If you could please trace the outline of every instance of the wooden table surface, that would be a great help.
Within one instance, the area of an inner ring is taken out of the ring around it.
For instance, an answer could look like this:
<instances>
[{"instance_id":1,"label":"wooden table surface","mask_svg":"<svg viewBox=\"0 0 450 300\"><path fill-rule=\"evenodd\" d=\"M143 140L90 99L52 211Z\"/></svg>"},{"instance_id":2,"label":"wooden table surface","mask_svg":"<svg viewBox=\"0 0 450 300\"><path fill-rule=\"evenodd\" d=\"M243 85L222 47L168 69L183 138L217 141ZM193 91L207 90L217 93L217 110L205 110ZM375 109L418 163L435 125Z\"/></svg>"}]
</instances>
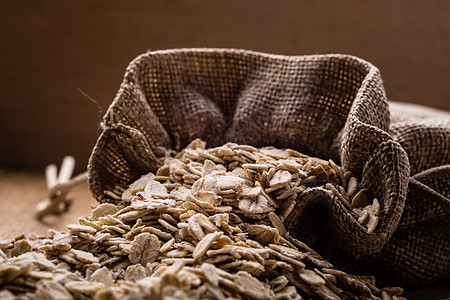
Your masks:
<instances>
[{"instance_id":1,"label":"wooden table surface","mask_svg":"<svg viewBox=\"0 0 450 300\"><path fill-rule=\"evenodd\" d=\"M32 233L45 234L50 227L59 230L64 230L67 224L77 223L78 217L90 214L91 206L99 204L92 197L86 185L76 187L70 194L73 199L72 204L67 213L59 216L49 216L44 219L45 222L38 221L35 216L37 203L42 200L47 196L47 190L44 173L27 171L12 171L0 170L0 211L1 215L0 220L0 238L5 239L9 239L14 237L23 233Z\"/></svg>"},{"instance_id":2,"label":"wooden table surface","mask_svg":"<svg viewBox=\"0 0 450 300\"><path fill-rule=\"evenodd\" d=\"M52 228L58 230L66 230L66 225L76 223L79 217L90 214L91 207L99 205L89 192L87 185L76 187L70 194L73 199L71 207L65 214L58 216L49 216L45 218L45 223L38 221L35 216L37 203L46 197L47 191L44 172L20 171L8 171L0 169L0 205L1 209L0 222L0 239L10 239L23 233L30 233L45 234L48 229ZM406 290L403 296L409 299L450 299L450 286L447 284L440 284L435 286L417 289Z\"/></svg>"}]
</instances>

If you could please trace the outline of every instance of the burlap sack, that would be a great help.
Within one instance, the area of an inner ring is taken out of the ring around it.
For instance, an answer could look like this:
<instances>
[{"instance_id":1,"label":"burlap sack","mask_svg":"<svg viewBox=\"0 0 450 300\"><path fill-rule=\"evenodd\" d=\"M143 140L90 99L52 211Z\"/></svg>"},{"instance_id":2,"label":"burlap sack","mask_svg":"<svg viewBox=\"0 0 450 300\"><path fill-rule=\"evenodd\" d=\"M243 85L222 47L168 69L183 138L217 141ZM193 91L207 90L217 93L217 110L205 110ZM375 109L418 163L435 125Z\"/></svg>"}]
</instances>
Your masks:
<instances>
[{"instance_id":1,"label":"burlap sack","mask_svg":"<svg viewBox=\"0 0 450 300\"><path fill-rule=\"evenodd\" d=\"M409 156L411 174L406 203L399 225L393 236L380 252L362 259L373 273L384 277L386 281L396 281L404 285L424 285L443 279L450 279L450 113L416 105L390 102L391 122L389 132L395 140L401 144ZM374 260L379 263L373 265Z\"/></svg>"},{"instance_id":2,"label":"burlap sack","mask_svg":"<svg viewBox=\"0 0 450 300\"><path fill-rule=\"evenodd\" d=\"M118 202L102 193L118 184L128 184L143 174L156 170L161 163L164 148L181 149L196 137L206 140L211 147L230 141L258 146L268 145L293 148L310 155L333 159L362 177L362 184L381 202L382 213L377 229L371 234L356 221L356 216L321 188L312 189L298 198L296 210L285 223L293 234L310 242L314 247L326 249L340 249L351 256L350 263L360 259L369 259L384 249L399 224L405 205L410 170L407 154L396 140L403 142L393 131L390 136L390 115L379 70L369 63L356 57L341 55L287 56L271 55L242 50L220 49L182 49L150 52L136 58L129 66L117 96L104 117L103 130L92 153L88 167L90 188L94 196L101 202ZM410 245L399 242L390 249L388 259L395 260L412 250L416 259L424 261L421 252L411 249ZM416 275L429 281L443 278L437 266L446 257L433 256L433 265L426 274L420 273ZM402 265L405 274L415 268L410 265ZM410 239L421 241L422 235L410 235ZM429 235L429 239L435 240L436 236Z\"/></svg>"}]
</instances>

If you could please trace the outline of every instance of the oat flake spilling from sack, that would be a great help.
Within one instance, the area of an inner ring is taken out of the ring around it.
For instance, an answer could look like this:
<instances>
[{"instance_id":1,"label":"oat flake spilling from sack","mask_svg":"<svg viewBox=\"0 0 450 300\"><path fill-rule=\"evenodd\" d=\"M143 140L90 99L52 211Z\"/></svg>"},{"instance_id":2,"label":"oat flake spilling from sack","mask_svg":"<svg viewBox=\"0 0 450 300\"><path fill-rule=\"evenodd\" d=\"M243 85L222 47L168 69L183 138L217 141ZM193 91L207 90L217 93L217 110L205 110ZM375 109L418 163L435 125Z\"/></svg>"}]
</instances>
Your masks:
<instances>
[{"instance_id":1,"label":"oat flake spilling from sack","mask_svg":"<svg viewBox=\"0 0 450 300\"><path fill-rule=\"evenodd\" d=\"M271 147L257 149L251 146L231 143L211 149L205 149L205 143L196 139L185 149L174 157L167 153L163 165L154 173L146 174L130 185L103 192L109 196L129 205L125 207L106 203L94 208L90 216L79 218L79 224L67 225L68 233L51 231L48 236L21 236L10 242L3 241L0 245L0 285L4 298L13 297L11 291L24 298L71 299L123 299L224 299L229 297L251 299L301 299L311 297L325 299L401 299L402 288L377 288L373 277L351 275L336 269L307 245L292 237L283 224L292 211L297 195L315 187L320 187L343 203L371 233L376 228L380 206L376 199L370 199L352 172L345 173L333 162L307 156L290 149L282 150Z\"/></svg>"}]
</instances>

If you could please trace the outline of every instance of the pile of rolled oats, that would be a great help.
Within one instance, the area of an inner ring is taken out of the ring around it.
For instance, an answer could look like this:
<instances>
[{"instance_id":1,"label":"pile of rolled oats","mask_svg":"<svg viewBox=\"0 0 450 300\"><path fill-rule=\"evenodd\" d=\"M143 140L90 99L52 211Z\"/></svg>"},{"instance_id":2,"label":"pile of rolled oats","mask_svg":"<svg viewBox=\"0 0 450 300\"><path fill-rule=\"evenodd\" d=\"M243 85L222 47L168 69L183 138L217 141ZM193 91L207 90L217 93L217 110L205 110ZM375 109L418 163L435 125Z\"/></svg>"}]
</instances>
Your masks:
<instances>
[{"instance_id":1,"label":"pile of rolled oats","mask_svg":"<svg viewBox=\"0 0 450 300\"><path fill-rule=\"evenodd\" d=\"M128 187L118 187L104 193L128 205L121 206L105 203L93 209L90 217L81 217L78 225L67 225L68 232L49 231L48 236L22 235L11 241L0 241L0 299L237 299L300 299L304 298L339 299L401 299L402 288L377 288L373 277L351 275L336 269L305 244L291 237L282 223L293 209L297 197L309 187L322 185L342 201L344 205L359 215L360 222L366 225L370 233L377 225L379 205L375 198L370 205L366 192L350 172L343 173L336 164L301 154L293 150L282 150L269 147L257 149L251 146L228 143L220 147L206 150L204 141L196 140L175 156L168 155L163 166L154 174L144 175Z\"/></svg>"}]
</instances>

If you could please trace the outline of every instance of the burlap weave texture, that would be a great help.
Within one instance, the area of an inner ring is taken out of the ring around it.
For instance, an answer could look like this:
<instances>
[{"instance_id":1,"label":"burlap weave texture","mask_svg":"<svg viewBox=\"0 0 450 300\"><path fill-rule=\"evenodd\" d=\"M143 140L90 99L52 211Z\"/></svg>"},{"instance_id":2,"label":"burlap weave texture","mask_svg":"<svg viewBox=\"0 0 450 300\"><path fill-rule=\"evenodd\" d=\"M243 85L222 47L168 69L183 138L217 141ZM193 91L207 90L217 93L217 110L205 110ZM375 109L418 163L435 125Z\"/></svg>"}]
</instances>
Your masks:
<instances>
[{"instance_id":1,"label":"burlap weave texture","mask_svg":"<svg viewBox=\"0 0 450 300\"><path fill-rule=\"evenodd\" d=\"M310 190L299 197L294 213L285 222L292 232L301 238L318 237L310 243L328 241L329 247L343 249L355 258L370 259L385 250L401 221L407 196L410 168L409 157L416 160L415 147L402 149L402 128L391 127L391 117L379 70L371 64L359 58L343 55L285 56L266 54L243 50L223 49L181 49L149 52L138 57L129 65L119 92L104 117L103 130L92 153L89 165L90 190L100 202L116 202L102 192L118 184L129 184L143 174L158 169L165 148L181 149L196 137L205 140L211 147L230 141L258 146L271 145L282 148L292 148L310 155L333 159L362 178L362 185L381 202L382 214L377 229L371 234L356 221L356 217L337 200L319 188ZM320 220L320 232L314 232L309 214L315 206L325 213ZM427 274L418 274L430 282L446 277L432 268ZM429 165L411 163L412 170L427 169ZM389 251L400 255L404 249L394 248ZM404 282L413 282L404 274ZM405 274L412 266L404 265ZM424 259L415 252L416 259ZM446 215L449 210L437 212ZM309 225L311 230L302 230ZM434 164L439 164L439 157Z\"/></svg>"}]
</instances>

